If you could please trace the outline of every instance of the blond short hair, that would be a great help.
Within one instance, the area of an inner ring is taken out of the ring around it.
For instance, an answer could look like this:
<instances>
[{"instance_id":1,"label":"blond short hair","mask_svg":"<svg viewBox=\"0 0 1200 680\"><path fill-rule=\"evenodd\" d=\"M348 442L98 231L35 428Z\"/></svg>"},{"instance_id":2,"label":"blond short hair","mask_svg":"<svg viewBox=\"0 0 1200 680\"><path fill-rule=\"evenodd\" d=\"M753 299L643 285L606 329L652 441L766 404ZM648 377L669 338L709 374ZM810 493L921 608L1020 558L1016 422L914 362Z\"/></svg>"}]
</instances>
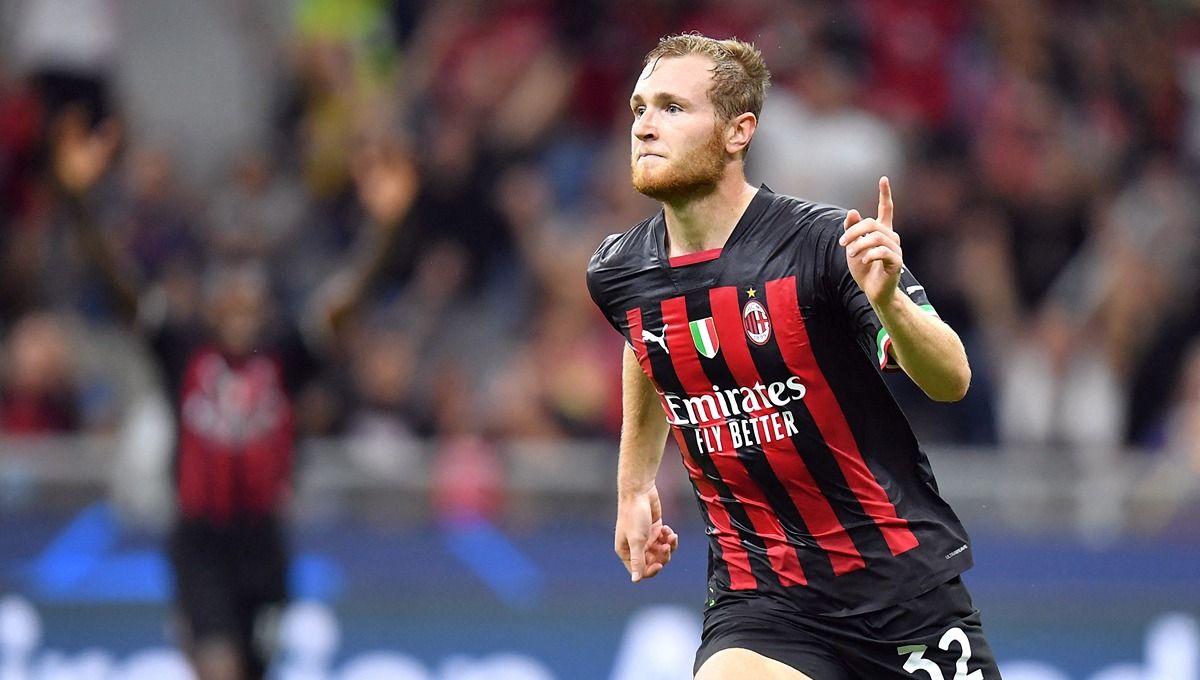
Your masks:
<instances>
[{"instance_id":1,"label":"blond short hair","mask_svg":"<svg viewBox=\"0 0 1200 680\"><path fill-rule=\"evenodd\" d=\"M770 73L760 52L753 44L736 39L719 40L697 33L686 33L663 37L655 48L648 53L643 62L643 68L659 59L697 55L708 57L714 62L713 81L709 96L719 118L726 123L742 113L749 112L760 115L770 80Z\"/></svg>"}]
</instances>

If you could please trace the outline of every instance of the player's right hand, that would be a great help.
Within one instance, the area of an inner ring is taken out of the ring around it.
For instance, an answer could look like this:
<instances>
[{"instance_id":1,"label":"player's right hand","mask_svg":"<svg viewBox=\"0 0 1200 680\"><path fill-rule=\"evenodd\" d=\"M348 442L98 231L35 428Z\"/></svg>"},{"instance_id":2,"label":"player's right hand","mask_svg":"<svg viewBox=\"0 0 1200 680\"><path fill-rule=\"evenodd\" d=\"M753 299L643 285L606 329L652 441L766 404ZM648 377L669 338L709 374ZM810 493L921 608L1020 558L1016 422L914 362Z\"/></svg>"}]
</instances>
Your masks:
<instances>
[{"instance_id":1,"label":"player's right hand","mask_svg":"<svg viewBox=\"0 0 1200 680\"><path fill-rule=\"evenodd\" d=\"M647 492L619 499L615 538L615 550L629 572L633 582L654 577L667 565L678 546L678 535L667 525L662 522L661 505L656 487L651 486Z\"/></svg>"},{"instance_id":2,"label":"player's right hand","mask_svg":"<svg viewBox=\"0 0 1200 680\"><path fill-rule=\"evenodd\" d=\"M90 190L109 167L114 156L120 140L120 128L114 119L104 120L94 129L89 128L85 113L80 107L73 107L66 110L56 123L52 141L54 177L60 187L69 194L80 195Z\"/></svg>"}]
</instances>

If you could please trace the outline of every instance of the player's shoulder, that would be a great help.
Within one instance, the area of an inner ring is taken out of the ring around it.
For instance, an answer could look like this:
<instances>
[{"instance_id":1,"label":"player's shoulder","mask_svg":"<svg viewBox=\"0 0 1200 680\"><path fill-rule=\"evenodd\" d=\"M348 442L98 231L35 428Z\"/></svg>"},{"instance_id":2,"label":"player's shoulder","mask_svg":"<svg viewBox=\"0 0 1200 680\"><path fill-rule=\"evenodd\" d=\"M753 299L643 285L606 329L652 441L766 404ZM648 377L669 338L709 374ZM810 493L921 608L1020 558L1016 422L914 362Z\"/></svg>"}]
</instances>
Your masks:
<instances>
[{"instance_id":1,"label":"player's shoulder","mask_svg":"<svg viewBox=\"0 0 1200 680\"><path fill-rule=\"evenodd\" d=\"M588 282L597 281L630 269L639 269L651 264L657 256L654 240L656 232L654 226L656 221L661 220L661 212L640 222L624 232L612 234L604 238L590 260L587 269Z\"/></svg>"},{"instance_id":2,"label":"player's shoulder","mask_svg":"<svg viewBox=\"0 0 1200 680\"><path fill-rule=\"evenodd\" d=\"M645 275L659 269L660 249L655 241L666 227L661 212L640 222L625 232L611 235L604 239L590 260L586 272L587 287L594 302L603 310L610 310L615 305L624 304L644 290Z\"/></svg>"},{"instance_id":3,"label":"player's shoulder","mask_svg":"<svg viewBox=\"0 0 1200 680\"><path fill-rule=\"evenodd\" d=\"M847 213L846 209L836 206L785 194L774 193L766 189L769 202L763 218L772 224L772 229L778 231L801 231L812 235L823 236L840 229Z\"/></svg>"}]
</instances>

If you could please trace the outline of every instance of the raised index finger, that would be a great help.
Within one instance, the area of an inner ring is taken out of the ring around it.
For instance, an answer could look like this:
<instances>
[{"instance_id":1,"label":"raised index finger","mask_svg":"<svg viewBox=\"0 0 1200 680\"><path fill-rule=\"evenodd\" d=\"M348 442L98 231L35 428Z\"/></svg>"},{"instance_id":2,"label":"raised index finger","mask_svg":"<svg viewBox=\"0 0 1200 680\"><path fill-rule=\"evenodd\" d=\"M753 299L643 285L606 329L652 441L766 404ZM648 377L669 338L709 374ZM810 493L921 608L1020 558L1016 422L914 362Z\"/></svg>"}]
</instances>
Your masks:
<instances>
[{"instance_id":1,"label":"raised index finger","mask_svg":"<svg viewBox=\"0 0 1200 680\"><path fill-rule=\"evenodd\" d=\"M879 194L878 215L877 220L889 229L892 229L893 205L892 196L889 179L884 175L879 182Z\"/></svg>"}]
</instances>

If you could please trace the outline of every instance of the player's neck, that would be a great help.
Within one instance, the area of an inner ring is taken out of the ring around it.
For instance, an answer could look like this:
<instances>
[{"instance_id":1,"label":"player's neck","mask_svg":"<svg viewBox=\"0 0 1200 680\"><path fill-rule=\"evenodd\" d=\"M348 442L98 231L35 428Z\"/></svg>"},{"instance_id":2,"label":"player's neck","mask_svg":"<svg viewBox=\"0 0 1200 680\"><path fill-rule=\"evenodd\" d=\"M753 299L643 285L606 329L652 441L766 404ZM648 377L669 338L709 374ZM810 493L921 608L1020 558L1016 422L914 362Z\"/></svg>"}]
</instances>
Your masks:
<instances>
[{"instance_id":1,"label":"player's neck","mask_svg":"<svg viewBox=\"0 0 1200 680\"><path fill-rule=\"evenodd\" d=\"M672 257L722 248L757 192L740 174L721 182L713 192L705 196L675 203L671 202L664 203L664 212L666 221L668 256Z\"/></svg>"}]
</instances>

